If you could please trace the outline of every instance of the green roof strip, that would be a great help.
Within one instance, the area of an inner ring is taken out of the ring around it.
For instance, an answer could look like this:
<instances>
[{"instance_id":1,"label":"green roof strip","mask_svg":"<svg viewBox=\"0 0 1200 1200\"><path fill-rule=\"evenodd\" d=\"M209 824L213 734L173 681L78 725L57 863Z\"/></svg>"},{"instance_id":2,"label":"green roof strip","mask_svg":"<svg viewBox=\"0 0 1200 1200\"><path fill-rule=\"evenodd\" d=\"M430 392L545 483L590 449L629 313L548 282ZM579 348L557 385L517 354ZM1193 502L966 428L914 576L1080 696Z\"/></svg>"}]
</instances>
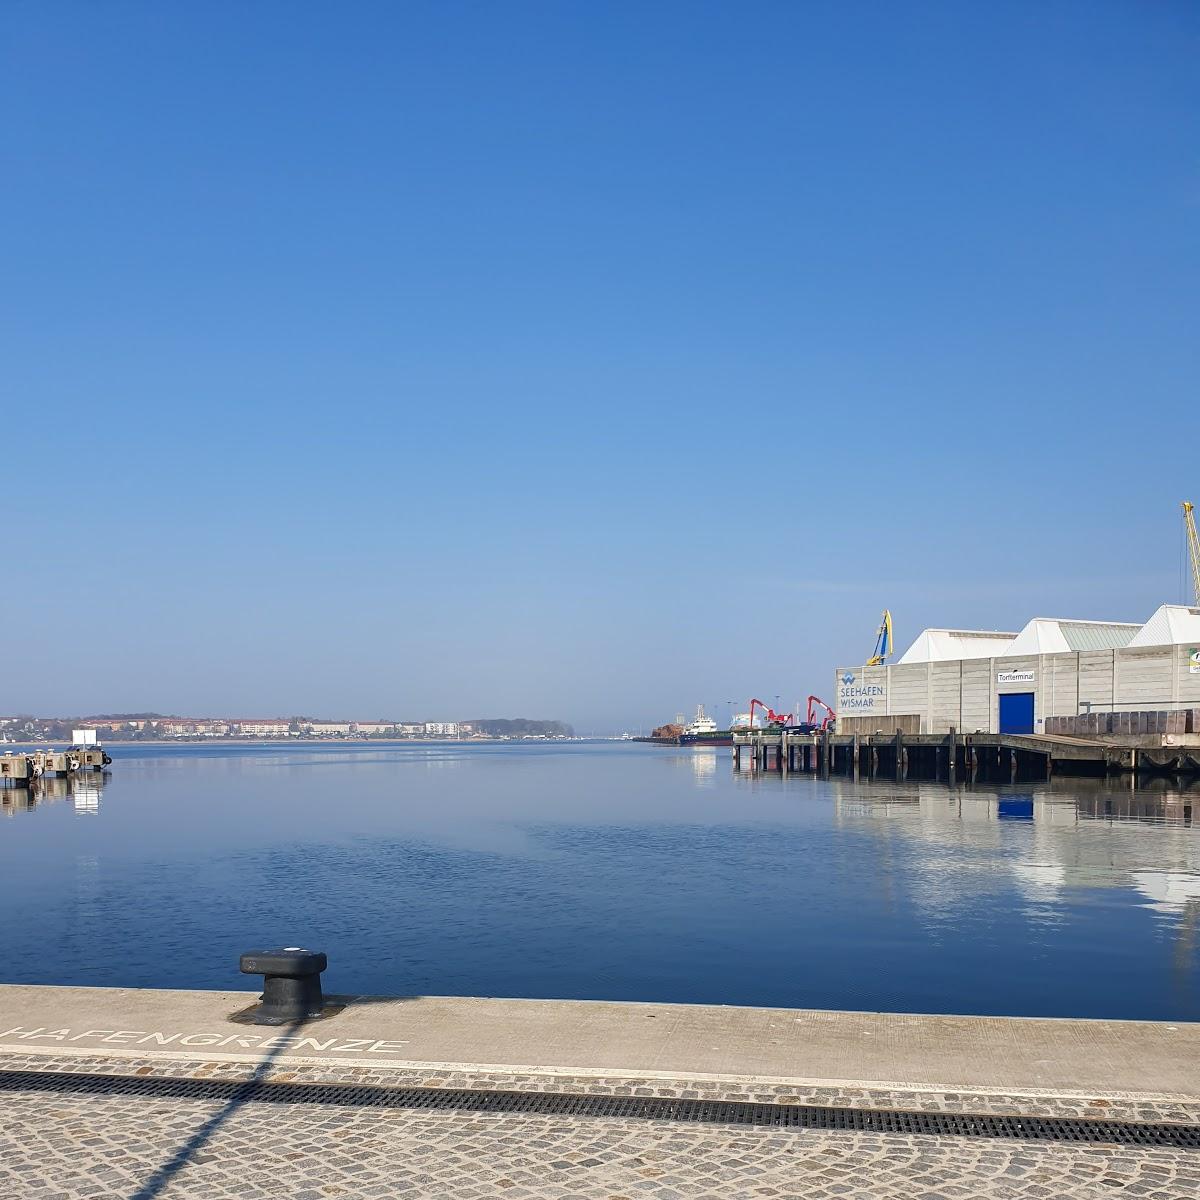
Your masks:
<instances>
[{"instance_id":1,"label":"green roof strip","mask_svg":"<svg viewBox=\"0 0 1200 1200\"><path fill-rule=\"evenodd\" d=\"M1119 648L1127 646L1141 626L1129 624L1061 621L1059 627L1070 650L1075 651L1101 650Z\"/></svg>"}]
</instances>

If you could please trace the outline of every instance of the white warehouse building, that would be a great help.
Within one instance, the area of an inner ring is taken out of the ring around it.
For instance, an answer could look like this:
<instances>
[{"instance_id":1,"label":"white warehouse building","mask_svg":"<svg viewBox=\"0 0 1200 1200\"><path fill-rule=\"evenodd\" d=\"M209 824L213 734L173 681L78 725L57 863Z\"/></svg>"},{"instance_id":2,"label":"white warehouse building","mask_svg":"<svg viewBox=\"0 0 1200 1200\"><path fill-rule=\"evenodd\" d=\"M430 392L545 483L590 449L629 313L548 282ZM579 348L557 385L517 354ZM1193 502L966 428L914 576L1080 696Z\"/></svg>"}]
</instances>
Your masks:
<instances>
[{"instance_id":1,"label":"white warehouse building","mask_svg":"<svg viewBox=\"0 0 1200 1200\"><path fill-rule=\"evenodd\" d=\"M1200 608L1164 604L1144 624L1035 618L1018 632L925 629L894 665L839 668L836 677L838 732L943 733L952 727L961 732L1039 733L1051 717L1075 717L1082 713L1200 710Z\"/></svg>"}]
</instances>

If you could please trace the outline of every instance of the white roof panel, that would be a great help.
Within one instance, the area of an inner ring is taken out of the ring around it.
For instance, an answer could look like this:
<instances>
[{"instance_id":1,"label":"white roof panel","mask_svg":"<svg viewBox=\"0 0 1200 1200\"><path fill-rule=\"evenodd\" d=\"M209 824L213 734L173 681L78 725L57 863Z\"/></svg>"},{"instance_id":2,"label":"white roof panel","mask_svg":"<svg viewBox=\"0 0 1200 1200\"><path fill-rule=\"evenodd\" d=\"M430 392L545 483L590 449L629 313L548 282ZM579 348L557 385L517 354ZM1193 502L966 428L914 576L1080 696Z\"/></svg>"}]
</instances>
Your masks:
<instances>
[{"instance_id":1,"label":"white roof panel","mask_svg":"<svg viewBox=\"0 0 1200 1200\"><path fill-rule=\"evenodd\" d=\"M1200 608L1177 605L1161 605L1128 643L1129 647L1189 644L1200 646Z\"/></svg>"},{"instance_id":2,"label":"white roof panel","mask_svg":"<svg viewBox=\"0 0 1200 1200\"><path fill-rule=\"evenodd\" d=\"M897 664L921 663L995 657L1007 653L1007 648L1017 635L1008 632L938 629L926 629L921 633L904 654L897 660Z\"/></svg>"},{"instance_id":3,"label":"white roof panel","mask_svg":"<svg viewBox=\"0 0 1200 1200\"><path fill-rule=\"evenodd\" d=\"M1056 618L1032 618L1019 633L975 630L925 629L895 663L906 664L1061 653L1131 647L1187 644L1200 647L1200 607L1161 605L1145 624Z\"/></svg>"}]
</instances>

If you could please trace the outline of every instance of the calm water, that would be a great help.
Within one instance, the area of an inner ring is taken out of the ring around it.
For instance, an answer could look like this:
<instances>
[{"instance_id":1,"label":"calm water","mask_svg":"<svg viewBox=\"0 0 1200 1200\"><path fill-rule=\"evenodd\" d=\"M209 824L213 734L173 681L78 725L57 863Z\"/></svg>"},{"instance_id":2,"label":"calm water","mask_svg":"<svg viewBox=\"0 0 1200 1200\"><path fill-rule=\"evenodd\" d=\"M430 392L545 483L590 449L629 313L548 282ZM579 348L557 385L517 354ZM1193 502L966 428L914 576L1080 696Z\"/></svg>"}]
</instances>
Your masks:
<instances>
[{"instance_id":1,"label":"calm water","mask_svg":"<svg viewBox=\"0 0 1200 1200\"><path fill-rule=\"evenodd\" d=\"M630 744L118 748L104 787L54 782L32 808L24 791L0 792L0 980L18 982L222 988L252 986L235 972L238 953L261 944L307 943L329 951L328 991L627 999L911 1011L1200 1019L1200 792L1088 781L1008 788L735 777L727 751L680 751Z\"/></svg>"}]
</instances>

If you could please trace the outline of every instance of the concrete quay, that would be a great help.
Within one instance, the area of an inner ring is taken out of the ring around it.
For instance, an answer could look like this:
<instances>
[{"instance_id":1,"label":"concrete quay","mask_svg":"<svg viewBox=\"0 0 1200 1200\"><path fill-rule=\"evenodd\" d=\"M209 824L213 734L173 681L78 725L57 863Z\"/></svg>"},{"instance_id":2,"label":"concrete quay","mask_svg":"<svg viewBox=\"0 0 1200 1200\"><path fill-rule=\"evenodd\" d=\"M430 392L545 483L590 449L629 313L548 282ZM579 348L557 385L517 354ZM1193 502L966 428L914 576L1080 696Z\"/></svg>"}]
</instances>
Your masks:
<instances>
[{"instance_id":1,"label":"concrete quay","mask_svg":"<svg viewBox=\"0 0 1200 1200\"><path fill-rule=\"evenodd\" d=\"M645 1197L1064 1197L1124 1194L1162 1200L1200 1195L1200 1150L1164 1146L1078 1144L924 1133L792 1129L550 1112L434 1111L343 1102L264 1102L258 1094L208 1094L220 1081L547 1093L558 1095L734 1100L930 1114L965 1112L1200 1125L1200 1024L989 1018L594 1002L449 998L329 997L334 1015L296 1027L255 1027L232 1019L254 1002L257 993L2 986L0 1001L0 1195L42 1197L348 1197ZM131 1089L87 1090L97 1075L128 1081Z\"/></svg>"}]
</instances>

